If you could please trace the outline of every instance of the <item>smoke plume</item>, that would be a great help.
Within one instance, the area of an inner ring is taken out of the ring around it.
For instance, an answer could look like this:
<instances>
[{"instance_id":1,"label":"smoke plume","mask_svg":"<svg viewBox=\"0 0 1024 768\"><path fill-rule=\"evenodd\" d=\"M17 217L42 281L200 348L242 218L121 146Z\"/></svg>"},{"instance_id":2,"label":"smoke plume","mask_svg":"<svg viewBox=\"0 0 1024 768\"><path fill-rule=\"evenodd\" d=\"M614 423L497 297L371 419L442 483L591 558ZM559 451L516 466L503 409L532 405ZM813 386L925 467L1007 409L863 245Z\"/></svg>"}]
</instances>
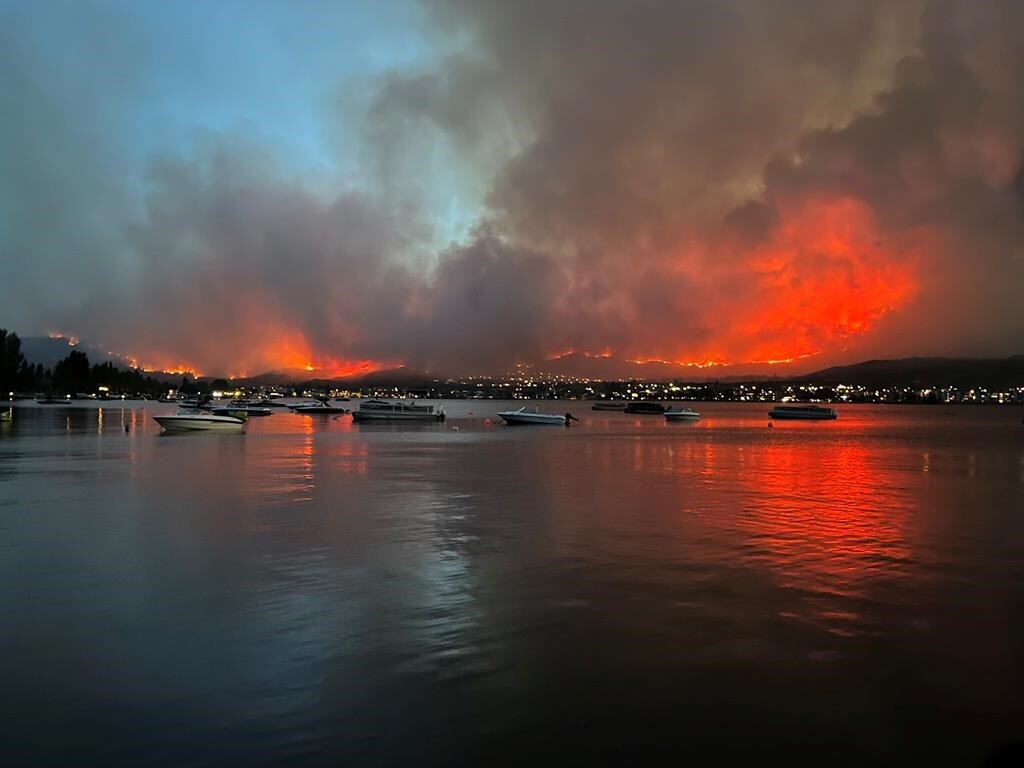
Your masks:
<instances>
[{"instance_id":1,"label":"smoke plume","mask_svg":"<svg viewBox=\"0 0 1024 768\"><path fill-rule=\"evenodd\" d=\"M114 183L120 156L101 141L103 106L90 114L96 130L77 132L64 85L35 82L41 68L15 29L3 32L4 114L19 114L3 130L3 196L6 323L48 324L132 353L148 365L238 374L301 366L337 374L396 364L449 372L494 372L572 352L680 364L818 363L866 355L1019 353L1024 320L1017 298L1024 279L1024 87L1024 6L1009 0L773 2L562 0L439 0L427 4L434 42L449 52L429 66L389 72L370 83L363 110L328 120L359 120L365 176L360 184L305 175L244 132L204 137L186 151L147 159L145 176L135 184ZM475 202L475 226L446 245L435 215L438 174Z\"/></svg>"}]
</instances>

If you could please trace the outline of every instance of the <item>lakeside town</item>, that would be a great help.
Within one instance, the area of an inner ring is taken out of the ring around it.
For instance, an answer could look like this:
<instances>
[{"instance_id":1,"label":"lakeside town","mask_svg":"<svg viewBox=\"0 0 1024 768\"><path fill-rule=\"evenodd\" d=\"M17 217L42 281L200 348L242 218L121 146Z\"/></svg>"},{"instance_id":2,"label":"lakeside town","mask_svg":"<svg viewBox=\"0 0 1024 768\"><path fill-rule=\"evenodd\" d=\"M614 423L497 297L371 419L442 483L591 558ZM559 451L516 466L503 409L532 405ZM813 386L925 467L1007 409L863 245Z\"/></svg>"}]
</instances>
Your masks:
<instances>
[{"instance_id":1,"label":"lakeside town","mask_svg":"<svg viewBox=\"0 0 1024 768\"><path fill-rule=\"evenodd\" d=\"M698 382L666 381L662 382L577 380L561 377L556 379L528 379L516 380L481 378L444 380L417 387L366 387L356 391L341 389L330 392L333 396L412 397L420 399L575 400L626 400L725 402L790 402L937 404L961 403L992 404L1024 404L1024 386L1002 388L939 386L918 387L902 386L873 387L859 384L822 384L779 381L757 382Z\"/></svg>"},{"instance_id":2,"label":"lakeside town","mask_svg":"<svg viewBox=\"0 0 1024 768\"><path fill-rule=\"evenodd\" d=\"M1012 375L995 384L982 380L969 384L940 382L888 383L857 381L812 381L793 378L743 381L627 380L604 380L540 372L529 366L518 366L502 377L477 376L438 378L404 372L386 371L352 380L267 381L267 375L254 380L172 375L116 365L109 361L92 365L86 353L74 349L50 368L29 362L21 352L18 335L0 330L0 400L39 399L85 400L183 398L207 395L214 397L357 397L407 399L447 399L632 401L764 402L932 404L1024 404L1024 380Z\"/></svg>"}]
</instances>

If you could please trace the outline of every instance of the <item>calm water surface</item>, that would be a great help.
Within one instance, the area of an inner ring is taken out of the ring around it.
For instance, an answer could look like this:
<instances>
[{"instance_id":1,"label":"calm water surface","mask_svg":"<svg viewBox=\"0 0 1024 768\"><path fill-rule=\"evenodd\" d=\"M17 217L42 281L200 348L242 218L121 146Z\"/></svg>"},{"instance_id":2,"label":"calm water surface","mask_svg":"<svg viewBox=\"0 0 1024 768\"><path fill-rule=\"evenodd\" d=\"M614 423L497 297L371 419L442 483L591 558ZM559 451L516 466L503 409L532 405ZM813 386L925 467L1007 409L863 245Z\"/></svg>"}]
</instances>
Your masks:
<instances>
[{"instance_id":1,"label":"calm water surface","mask_svg":"<svg viewBox=\"0 0 1024 768\"><path fill-rule=\"evenodd\" d=\"M484 421L510 404L465 400L448 404L449 421L443 425L357 426L349 418L279 414L251 421L245 435L161 435L151 416L170 406L24 407L0 427L0 666L4 763L50 765L520 765L556 755L563 764L636 763L667 754L726 760L777 757L835 763L977 765L994 746L1024 737L1024 438L1020 408L844 406L836 423L767 423L765 405L699 404L705 418L697 424L666 424L661 418L589 411L584 403L545 403L543 409L583 416L582 427L506 427Z\"/></svg>"}]
</instances>

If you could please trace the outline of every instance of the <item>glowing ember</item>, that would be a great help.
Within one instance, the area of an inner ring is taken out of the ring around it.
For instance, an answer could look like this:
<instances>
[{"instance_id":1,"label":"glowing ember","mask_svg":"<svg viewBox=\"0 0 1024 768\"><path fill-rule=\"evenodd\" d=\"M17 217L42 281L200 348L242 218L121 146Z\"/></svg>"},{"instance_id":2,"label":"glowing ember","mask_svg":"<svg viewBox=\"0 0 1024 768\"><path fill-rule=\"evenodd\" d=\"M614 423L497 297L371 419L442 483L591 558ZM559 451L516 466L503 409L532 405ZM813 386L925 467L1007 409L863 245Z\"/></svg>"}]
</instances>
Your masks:
<instances>
[{"instance_id":1,"label":"glowing ember","mask_svg":"<svg viewBox=\"0 0 1024 768\"><path fill-rule=\"evenodd\" d=\"M79 339L73 336L69 336L58 332L48 332L48 338L56 340L64 340L68 345L73 347L79 344Z\"/></svg>"}]
</instances>

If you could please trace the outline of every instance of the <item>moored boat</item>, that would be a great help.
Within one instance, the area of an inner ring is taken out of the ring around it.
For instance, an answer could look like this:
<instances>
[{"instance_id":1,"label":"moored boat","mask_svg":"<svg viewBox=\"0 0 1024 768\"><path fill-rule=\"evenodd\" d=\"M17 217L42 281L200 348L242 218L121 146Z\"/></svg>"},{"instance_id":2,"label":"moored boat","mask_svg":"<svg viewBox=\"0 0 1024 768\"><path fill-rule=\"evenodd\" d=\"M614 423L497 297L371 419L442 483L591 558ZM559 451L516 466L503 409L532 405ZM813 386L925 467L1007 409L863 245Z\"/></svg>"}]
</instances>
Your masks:
<instances>
[{"instance_id":1,"label":"moored boat","mask_svg":"<svg viewBox=\"0 0 1024 768\"><path fill-rule=\"evenodd\" d=\"M592 410L597 411L623 411L627 408L628 403L624 401L597 401L592 406Z\"/></svg>"},{"instance_id":2,"label":"moored boat","mask_svg":"<svg viewBox=\"0 0 1024 768\"><path fill-rule=\"evenodd\" d=\"M239 400L235 400L230 402L228 406L220 406L209 409L216 414L222 411L242 412L249 416L255 416L259 417L272 415L271 407L261 406L249 401Z\"/></svg>"},{"instance_id":3,"label":"moored boat","mask_svg":"<svg viewBox=\"0 0 1024 768\"><path fill-rule=\"evenodd\" d=\"M356 422L379 421L442 421L447 417L443 406L423 405L418 405L414 402L389 402L381 400L369 400L360 404L359 409L352 412L353 418Z\"/></svg>"},{"instance_id":4,"label":"moored boat","mask_svg":"<svg viewBox=\"0 0 1024 768\"><path fill-rule=\"evenodd\" d=\"M313 415L344 414L350 412L346 408L330 405L327 401L320 400L313 402L302 403L289 406L293 412L302 414Z\"/></svg>"},{"instance_id":5,"label":"moored boat","mask_svg":"<svg viewBox=\"0 0 1024 768\"><path fill-rule=\"evenodd\" d=\"M212 397L209 395L202 395L194 399L182 399L175 401L181 408L191 409L200 408L204 408L212 402Z\"/></svg>"},{"instance_id":6,"label":"moored boat","mask_svg":"<svg viewBox=\"0 0 1024 768\"><path fill-rule=\"evenodd\" d=\"M688 408L677 410L670 409L664 412L665 419L670 422L695 421L700 419L700 413Z\"/></svg>"},{"instance_id":7,"label":"moored boat","mask_svg":"<svg viewBox=\"0 0 1024 768\"><path fill-rule=\"evenodd\" d=\"M555 414L543 413L536 409L532 411L527 411L525 406L517 410L502 412L498 414L508 425L539 424L554 425L566 425L567 417L563 414Z\"/></svg>"},{"instance_id":8,"label":"moored boat","mask_svg":"<svg viewBox=\"0 0 1024 768\"><path fill-rule=\"evenodd\" d=\"M796 406L780 405L773 408L769 413L770 419L791 420L835 420L838 415L835 409L814 405L802 405Z\"/></svg>"},{"instance_id":9,"label":"moored boat","mask_svg":"<svg viewBox=\"0 0 1024 768\"><path fill-rule=\"evenodd\" d=\"M636 414L649 414L660 415L665 413L665 407L659 403L648 401L638 401L636 402L629 402L624 410L625 413Z\"/></svg>"},{"instance_id":10,"label":"moored boat","mask_svg":"<svg viewBox=\"0 0 1024 768\"><path fill-rule=\"evenodd\" d=\"M196 412L185 412L167 415L156 415L152 418L167 431L210 431L241 432L246 420L235 416L221 415L198 411Z\"/></svg>"},{"instance_id":11,"label":"moored boat","mask_svg":"<svg viewBox=\"0 0 1024 768\"><path fill-rule=\"evenodd\" d=\"M209 412L215 415L223 415L240 417L241 418L254 416L258 417L269 416L273 413L269 408L262 408L250 406L239 406L230 405L226 406L219 406L208 408Z\"/></svg>"}]
</instances>

